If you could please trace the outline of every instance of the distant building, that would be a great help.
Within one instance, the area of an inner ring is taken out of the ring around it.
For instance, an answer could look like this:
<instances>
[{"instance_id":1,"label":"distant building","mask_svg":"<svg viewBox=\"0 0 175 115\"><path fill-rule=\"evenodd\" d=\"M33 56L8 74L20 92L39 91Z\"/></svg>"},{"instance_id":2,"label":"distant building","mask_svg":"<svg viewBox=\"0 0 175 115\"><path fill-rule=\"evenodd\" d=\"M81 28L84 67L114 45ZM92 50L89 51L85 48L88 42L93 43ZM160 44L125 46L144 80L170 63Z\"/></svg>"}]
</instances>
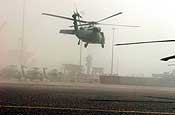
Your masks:
<instances>
[{"instance_id":1,"label":"distant building","mask_svg":"<svg viewBox=\"0 0 175 115\"><path fill-rule=\"evenodd\" d=\"M152 74L152 77L156 77L165 78L166 77L175 78L175 70L171 71L173 72L164 72L161 74Z\"/></svg>"},{"instance_id":2,"label":"distant building","mask_svg":"<svg viewBox=\"0 0 175 115\"><path fill-rule=\"evenodd\" d=\"M1 77L7 79L15 79L13 78L20 80L22 76L21 75L19 69L17 65L9 65L4 68L0 70Z\"/></svg>"},{"instance_id":3,"label":"distant building","mask_svg":"<svg viewBox=\"0 0 175 115\"><path fill-rule=\"evenodd\" d=\"M93 67L92 70L92 74L95 75L100 75L104 74L104 68L97 67Z\"/></svg>"},{"instance_id":4,"label":"distant building","mask_svg":"<svg viewBox=\"0 0 175 115\"><path fill-rule=\"evenodd\" d=\"M62 67L63 73L66 74L76 75L84 72L84 67L79 65L73 64L63 64Z\"/></svg>"}]
</instances>

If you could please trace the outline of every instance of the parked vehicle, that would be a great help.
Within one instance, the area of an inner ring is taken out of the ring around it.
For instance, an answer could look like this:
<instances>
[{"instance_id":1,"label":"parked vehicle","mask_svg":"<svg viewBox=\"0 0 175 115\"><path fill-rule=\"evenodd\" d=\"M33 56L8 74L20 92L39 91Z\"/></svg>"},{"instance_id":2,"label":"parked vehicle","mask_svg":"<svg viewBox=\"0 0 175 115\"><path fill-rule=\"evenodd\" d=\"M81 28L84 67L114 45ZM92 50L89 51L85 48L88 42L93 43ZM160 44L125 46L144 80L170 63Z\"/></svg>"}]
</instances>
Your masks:
<instances>
[{"instance_id":1,"label":"parked vehicle","mask_svg":"<svg viewBox=\"0 0 175 115\"><path fill-rule=\"evenodd\" d=\"M0 71L2 72L0 72L3 79L8 79L6 80L13 79L21 80L22 76L17 66L18 65L11 65L7 66Z\"/></svg>"},{"instance_id":2,"label":"parked vehicle","mask_svg":"<svg viewBox=\"0 0 175 115\"><path fill-rule=\"evenodd\" d=\"M43 81L44 79L42 75L42 71L41 73L40 68L36 67L33 67L28 70L27 71L25 75L25 79L27 79L31 81L36 80L38 80Z\"/></svg>"}]
</instances>

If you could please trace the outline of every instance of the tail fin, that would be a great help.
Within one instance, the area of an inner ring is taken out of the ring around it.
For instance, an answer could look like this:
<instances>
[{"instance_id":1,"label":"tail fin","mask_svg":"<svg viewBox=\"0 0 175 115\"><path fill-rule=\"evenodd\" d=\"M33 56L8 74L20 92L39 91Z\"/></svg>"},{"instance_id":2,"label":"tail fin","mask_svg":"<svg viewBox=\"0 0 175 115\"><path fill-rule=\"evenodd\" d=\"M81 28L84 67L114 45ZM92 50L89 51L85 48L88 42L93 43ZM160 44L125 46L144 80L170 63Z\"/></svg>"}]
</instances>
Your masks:
<instances>
[{"instance_id":1,"label":"tail fin","mask_svg":"<svg viewBox=\"0 0 175 115\"><path fill-rule=\"evenodd\" d=\"M75 30L60 30L60 33L67 34L75 34Z\"/></svg>"}]
</instances>

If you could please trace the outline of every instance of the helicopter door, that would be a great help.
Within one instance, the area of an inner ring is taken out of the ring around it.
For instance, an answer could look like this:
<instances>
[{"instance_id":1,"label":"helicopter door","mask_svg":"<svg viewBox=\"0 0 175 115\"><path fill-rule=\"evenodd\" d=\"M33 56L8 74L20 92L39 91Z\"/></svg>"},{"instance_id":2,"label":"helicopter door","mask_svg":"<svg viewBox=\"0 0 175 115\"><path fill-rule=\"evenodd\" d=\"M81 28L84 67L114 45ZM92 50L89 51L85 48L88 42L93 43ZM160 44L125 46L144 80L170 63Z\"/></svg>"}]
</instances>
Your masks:
<instances>
[{"instance_id":1,"label":"helicopter door","mask_svg":"<svg viewBox=\"0 0 175 115\"><path fill-rule=\"evenodd\" d=\"M76 34L76 35L78 38L83 40L83 41L88 39L86 38L91 38L91 33L93 33L88 30L78 30Z\"/></svg>"}]
</instances>

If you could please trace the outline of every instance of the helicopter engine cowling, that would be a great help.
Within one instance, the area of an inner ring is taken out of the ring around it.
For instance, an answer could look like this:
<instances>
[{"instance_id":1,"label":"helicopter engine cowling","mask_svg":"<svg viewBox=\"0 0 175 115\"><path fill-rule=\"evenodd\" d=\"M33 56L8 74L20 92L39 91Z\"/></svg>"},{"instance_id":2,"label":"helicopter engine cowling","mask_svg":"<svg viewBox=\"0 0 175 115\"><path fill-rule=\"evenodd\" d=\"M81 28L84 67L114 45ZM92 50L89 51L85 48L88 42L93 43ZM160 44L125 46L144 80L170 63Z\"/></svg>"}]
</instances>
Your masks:
<instances>
[{"instance_id":1,"label":"helicopter engine cowling","mask_svg":"<svg viewBox=\"0 0 175 115\"><path fill-rule=\"evenodd\" d=\"M93 30L93 32L101 32L101 28L99 27L94 27Z\"/></svg>"}]
</instances>

